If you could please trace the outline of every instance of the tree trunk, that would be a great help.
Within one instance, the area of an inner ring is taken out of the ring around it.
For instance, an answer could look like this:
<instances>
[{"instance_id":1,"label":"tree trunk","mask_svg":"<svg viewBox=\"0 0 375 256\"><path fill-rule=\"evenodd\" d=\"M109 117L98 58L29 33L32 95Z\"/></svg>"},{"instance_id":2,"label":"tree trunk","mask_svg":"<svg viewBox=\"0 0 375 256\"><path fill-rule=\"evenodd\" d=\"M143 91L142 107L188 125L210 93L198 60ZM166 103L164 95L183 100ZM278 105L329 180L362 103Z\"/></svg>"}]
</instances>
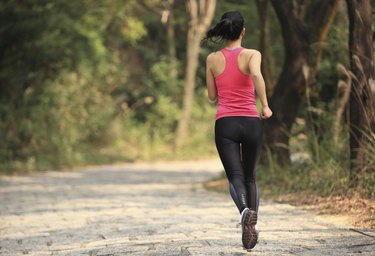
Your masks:
<instances>
[{"instance_id":1,"label":"tree trunk","mask_svg":"<svg viewBox=\"0 0 375 256\"><path fill-rule=\"evenodd\" d=\"M372 10L370 1L362 0L347 0L349 23L349 46L351 70L354 76L352 83L349 102L350 128L350 150L351 166L350 170L352 185L356 185L359 172L374 171L374 166L369 166L369 156L364 150L369 144L369 135L375 135L375 111L373 107L375 85L374 82L374 61L372 43L371 18Z\"/></svg>"},{"instance_id":2,"label":"tree trunk","mask_svg":"<svg viewBox=\"0 0 375 256\"><path fill-rule=\"evenodd\" d=\"M274 90L274 92L270 100L270 106L273 111L274 115L271 119L267 121L266 132L266 139L271 149L277 155L277 161L281 164L289 163L290 156L289 145L289 134L293 123L297 115L300 102L305 93L306 83L303 73L303 66L311 66L312 61L307 27L288 10L288 6L277 0L271 0L276 13L280 22L285 50L285 55L283 68Z\"/></svg>"},{"instance_id":3,"label":"tree trunk","mask_svg":"<svg viewBox=\"0 0 375 256\"><path fill-rule=\"evenodd\" d=\"M266 136L266 140L272 152L275 153L277 160L280 164L290 163L289 138L290 131L298 113L300 103L305 96L306 89L313 80L311 70L314 65L313 60L313 54L310 45L316 41L325 18L332 5L331 1L306 1L299 4L292 0L278 1L280 0L270 0L279 20L281 28L285 51L285 55L283 68L274 90L274 92L270 100L270 106L274 114L265 127Z\"/></svg>"},{"instance_id":4,"label":"tree trunk","mask_svg":"<svg viewBox=\"0 0 375 256\"><path fill-rule=\"evenodd\" d=\"M187 134L193 107L195 86L195 79L198 62L200 47L200 38L191 31L188 31L188 39L187 60L185 78L184 92L183 105L183 115L179 123L176 136L176 146L179 147L184 143Z\"/></svg>"},{"instance_id":5,"label":"tree trunk","mask_svg":"<svg viewBox=\"0 0 375 256\"><path fill-rule=\"evenodd\" d=\"M200 49L200 42L212 21L216 4L216 0L199 0L199 6L196 0L187 0L187 7L190 17L187 40L187 61L185 73L185 79L182 115L177 127L175 144L178 149L185 141L187 135L190 122L194 99L195 81L196 74Z\"/></svg>"},{"instance_id":6,"label":"tree trunk","mask_svg":"<svg viewBox=\"0 0 375 256\"><path fill-rule=\"evenodd\" d=\"M259 18L261 30L260 42L259 49L262 54L262 59L261 68L263 76L265 81L267 94L270 96L272 95L274 87L274 81L272 72L274 65L273 57L270 51L271 47L269 45L269 35L268 4L269 0L256 0L257 9L259 14Z\"/></svg>"},{"instance_id":7,"label":"tree trunk","mask_svg":"<svg viewBox=\"0 0 375 256\"><path fill-rule=\"evenodd\" d=\"M170 68L170 78L172 83L176 84L177 80L178 72L177 66L176 47L175 39L174 20L174 15L173 10L174 0L168 0L168 7L169 13L167 23L167 34L168 48L168 52Z\"/></svg>"},{"instance_id":8,"label":"tree trunk","mask_svg":"<svg viewBox=\"0 0 375 256\"><path fill-rule=\"evenodd\" d=\"M321 61L322 57L323 49L324 45L326 42L333 23L334 22L339 5L340 0L333 0L332 8L327 12L327 19L323 24L316 43L316 49L314 55L314 63L310 70L309 77L310 80L308 84L312 87L312 91L314 86L315 88L317 84L316 78ZM306 121L307 126L314 132L315 137L319 144L324 138L324 134L326 134L326 127L320 120L321 114L317 112L313 111L308 111ZM318 109L318 104L322 99L318 93L309 93L305 96L308 100L308 106L313 108ZM316 160L319 161L319 155L314 155L317 156ZM335 84L330 85L335 87Z\"/></svg>"},{"instance_id":9,"label":"tree trunk","mask_svg":"<svg viewBox=\"0 0 375 256\"><path fill-rule=\"evenodd\" d=\"M327 40L328 36L337 13L339 5L339 0L334 0L333 5L328 15L328 17L327 21L324 25L320 34L318 43L318 47L317 52L315 58L315 64L312 71L312 75L315 77L317 73L318 69L319 66L321 62L321 58L324 44Z\"/></svg>"}]
</instances>

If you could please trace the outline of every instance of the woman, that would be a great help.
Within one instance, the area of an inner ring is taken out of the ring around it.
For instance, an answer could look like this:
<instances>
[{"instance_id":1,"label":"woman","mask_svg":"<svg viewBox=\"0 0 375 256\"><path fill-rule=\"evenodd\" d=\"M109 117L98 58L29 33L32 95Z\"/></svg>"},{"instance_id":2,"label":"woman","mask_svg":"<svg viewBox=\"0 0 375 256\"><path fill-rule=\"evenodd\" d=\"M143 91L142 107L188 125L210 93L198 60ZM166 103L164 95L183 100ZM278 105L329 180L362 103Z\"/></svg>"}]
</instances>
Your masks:
<instances>
[{"instance_id":1,"label":"woman","mask_svg":"<svg viewBox=\"0 0 375 256\"><path fill-rule=\"evenodd\" d=\"M260 154L262 139L262 120L271 117L272 113L268 105L265 88L265 83L260 70L261 62L261 55L257 50L243 48L241 44L245 31L243 16L239 12L231 11L223 14L220 21L206 33L205 40L216 39L224 42L224 48L208 55L206 65L206 78L209 100L214 101L218 100L215 128L215 138L216 146L230 185L230 193L241 215L242 237L243 246L247 249L251 249L256 245L259 233L256 226L259 201L259 194L255 174L255 166ZM255 91L262 105L260 115L256 106Z\"/></svg>"}]
</instances>

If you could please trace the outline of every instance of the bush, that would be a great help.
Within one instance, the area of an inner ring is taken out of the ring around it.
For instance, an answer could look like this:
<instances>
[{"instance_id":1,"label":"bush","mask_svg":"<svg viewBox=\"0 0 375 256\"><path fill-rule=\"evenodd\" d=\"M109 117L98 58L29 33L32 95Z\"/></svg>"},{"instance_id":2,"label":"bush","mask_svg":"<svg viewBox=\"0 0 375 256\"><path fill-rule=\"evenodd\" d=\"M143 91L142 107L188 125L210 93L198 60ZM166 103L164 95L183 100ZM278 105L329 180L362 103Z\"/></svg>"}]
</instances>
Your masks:
<instances>
[{"instance_id":1,"label":"bush","mask_svg":"<svg viewBox=\"0 0 375 256\"><path fill-rule=\"evenodd\" d=\"M290 140L290 148L292 160L291 164L287 166L282 166L278 165L270 150L266 146L263 152L266 156L267 160L267 165L259 166L258 171L259 181L266 192L271 194L287 192L302 192L313 193L319 195L352 195L360 192L362 196L374 198L373 188L375 187L374 172L362 172L358 178L360 181L358 187L352 187L349 172L350 165L349 152L349 132L345 126L341 126L337 141L334 140L335 136L334 123L335 121L334 116L324 111L315 117L314 122L320 130L308 126L304 119L297 120L292 129ZM375 143L371 143L365 150L373 157L374 147Z\"/></svg>"}]
</instances>

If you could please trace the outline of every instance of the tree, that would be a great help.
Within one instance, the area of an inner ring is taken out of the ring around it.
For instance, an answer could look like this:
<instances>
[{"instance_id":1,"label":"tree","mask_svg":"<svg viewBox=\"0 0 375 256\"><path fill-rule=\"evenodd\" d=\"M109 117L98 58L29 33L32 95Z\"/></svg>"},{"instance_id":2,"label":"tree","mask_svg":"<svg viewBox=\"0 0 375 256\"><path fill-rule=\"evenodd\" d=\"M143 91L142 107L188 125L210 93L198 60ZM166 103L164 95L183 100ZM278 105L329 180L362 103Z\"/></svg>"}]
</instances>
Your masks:
<instances>
[{"instance_id":1,"label":"tree","mask_svg":"<svg viewBox=\"0 0 375 256\"><path fill-rule=\"evenodd\" d=\"M272 95L274 83L273 75L272 71L274 66L274 62L273 58L271 54L271 50L269 40L269 29L268 10L268 6L269 0L255 0L259 16L260 26L261 27L260 44L259 49L262 54L263 58L261 66L262 72L265 82L268 95Z\"/></svg>"},{"instance_id":2,"label":"tree","mask_svg":"<svg viewBox=\"0 0 375 256\"><path fill-rule=\"evenodd\" d=\"M177 68L176 45L175 38L174 19L174 15L173 8L175 0L164 0L159 3L163 7L153 6L148 2L144 0L139 2L146 8L156 14L160 15L162 24L166 26L167 33L168 53L169 63L170 67L169 72L170 82L175 84L177 80L178 72Z\"/></svg>"},{"instance_id":3,"label":"tree","mask_svg":"<svg viewBox=\"0 0 375 256\"><path fill-rule=\"evenodd\" d=\"M187 44L187 57L186 62L184 92L183 103L183 115L178 124L175 143L177 148L183 144L187 134L193 107L196 74L200 49L200 42L211 23L213 18L216 5L216 0L199 0L199 4L197 0L187 0L186 3L187 10L190 18L188 27Z\"/></svg>"},{"instance_id":4,"label":"tree","mask_svg":"<svg viewBox=\"0 0 375 256\"><path fill-rule=\"evenodd\" d=\"M29 163L27 168L35 168L38 164L47 162L53 166L58 166L83 162L88 148L95 148L87 145L102 145L106 143L108 129L115 111L115 105L110 94L116 86L125 82L124 74L127 62L123 60L121 51L124 45L133 44L145 34L143 23L133 15L134 2L112 1L66 1L60 0L52 1L15 1L7 0L0 2L0 151L0 162Z\"/></svg>"},{"instance_id":5,"label":"tree","mask_svg":"<svg viewBox=\"0 0 375 256\"><path fill-rule=\"evenodd\" d=\"M299 107L308 86L312 86L315 82L310 70L314 67L314 57L311 45L320 39L320 31L332 6L333 2L329 1L305 1L299 4L292 0L281 1L275 0L270 0L279 20L283 38L285 53L283 69L275 86L273 94L270 100L270 104L271 108L274 112L274 116L269 120L266 127L267 141L273 151L276 155L279 163L289 163L289 133L299 110Z\"/></svg>"},{"instance_id":6,"label":"tree","mask_svg":"<svg viewBox=\"0 0 375 256\"><path fill-rule=\"evenodd\" d=\"M350 128L350 138L351 178L354 184L356 183L359 172L368 171L374 171L374 167L369 166L369 156L364 149L370 145L369 138L375 134L375 120L374 97L375 93L374 72L374 60L372 40L371 21L372 9L370 1L352 0L347 0L348 13L349 19L349 40L350 60L351 70L354 76L352 82L349 102Z\"/></svg>"}]
</instances>

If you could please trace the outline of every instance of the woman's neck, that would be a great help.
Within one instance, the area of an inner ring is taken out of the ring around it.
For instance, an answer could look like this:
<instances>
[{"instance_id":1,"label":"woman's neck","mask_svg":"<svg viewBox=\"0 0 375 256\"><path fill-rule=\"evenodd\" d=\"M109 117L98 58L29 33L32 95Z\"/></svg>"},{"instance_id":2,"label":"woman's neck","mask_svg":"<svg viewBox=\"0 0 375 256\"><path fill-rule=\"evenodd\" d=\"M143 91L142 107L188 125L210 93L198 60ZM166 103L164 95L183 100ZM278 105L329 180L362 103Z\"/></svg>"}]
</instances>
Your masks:
<instances>
[{"instance_id":1,"label":"woman's neck","mask_svg":"<svg viewBox=\"0 0 375 256\"><path fill-rule=\"evenodd\" d=\"M232 41L227 40L224 44L224 47L228 49L233 49L241 47L241 41L243 40L239 39L238 40Z\"/></svg>"}]
</instances>

